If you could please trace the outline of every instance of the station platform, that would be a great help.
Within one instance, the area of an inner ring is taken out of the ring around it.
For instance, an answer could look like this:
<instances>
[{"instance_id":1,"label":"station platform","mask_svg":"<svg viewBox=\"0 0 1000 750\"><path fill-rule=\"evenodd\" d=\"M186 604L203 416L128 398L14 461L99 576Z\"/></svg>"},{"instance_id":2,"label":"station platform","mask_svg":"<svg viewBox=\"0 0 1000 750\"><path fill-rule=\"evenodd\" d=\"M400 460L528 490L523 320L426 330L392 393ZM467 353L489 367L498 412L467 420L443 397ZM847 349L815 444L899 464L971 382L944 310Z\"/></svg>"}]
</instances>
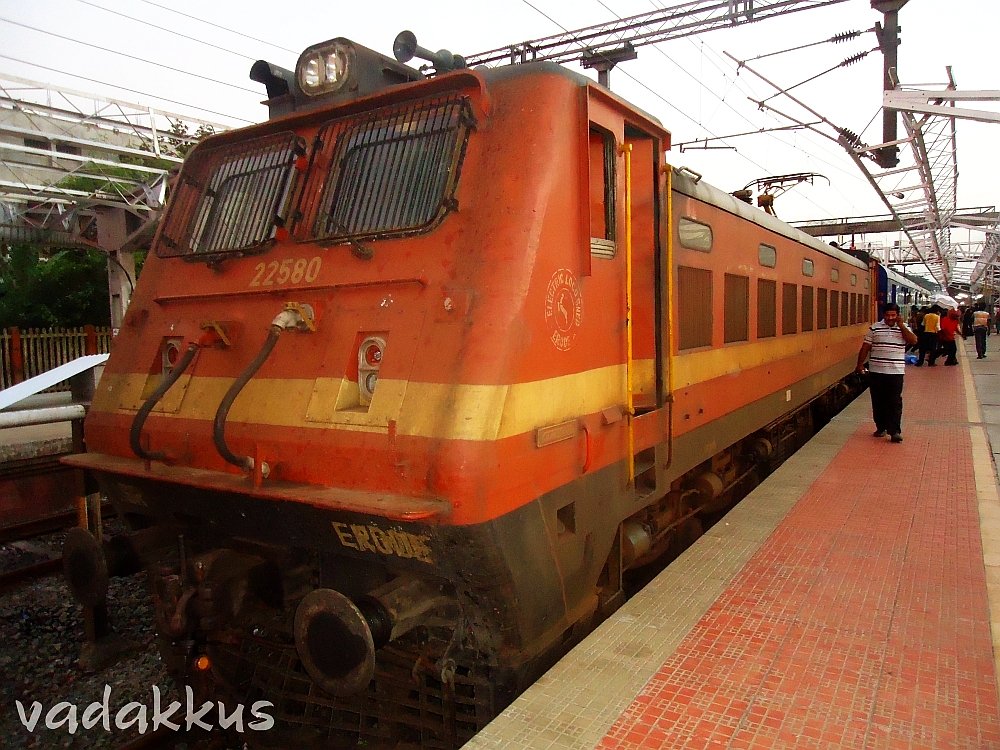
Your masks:
<instances>
[{"instance_id":1,"label":"station platform","mask_svg":"<svg viewBox=\"0 0 1000 750\"><path fill-rule=\"evenodd\" d=\"M972 340L960 345L960 367L906 367L902 444L874 438L869 396L865 392L651 583L547 673L464 748L668 748L852 748L956 748L1000 750L997 652L1000 648L1000 496L994 458L1000 444L1000 351L977 361Z\"/></svg>"}]
</instances>

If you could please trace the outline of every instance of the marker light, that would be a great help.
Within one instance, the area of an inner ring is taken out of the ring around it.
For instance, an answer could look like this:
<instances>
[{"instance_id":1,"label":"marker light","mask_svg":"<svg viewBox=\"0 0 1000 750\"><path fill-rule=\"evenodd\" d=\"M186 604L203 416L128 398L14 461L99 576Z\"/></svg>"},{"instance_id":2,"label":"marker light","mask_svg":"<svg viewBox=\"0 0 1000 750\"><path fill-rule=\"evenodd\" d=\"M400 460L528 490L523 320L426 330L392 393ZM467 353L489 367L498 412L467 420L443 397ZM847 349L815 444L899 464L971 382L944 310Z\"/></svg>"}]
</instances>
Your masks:
<instances>
[{"instance_id":1,"label":"marker light","mask_svg":"<svg viewBox=\"0 0 1000 750\"><path fill-rule=\"evenodd\" d=\"M201 672L208 671L211 667L211 662L210 658L206 655L201 655L195 660L194 665L196 670Z\"/></svg>"},{"instance_id":2,"label":"marker light","mask_svg":"<svg viewBox=\"0 0 1000 750\"><path fill-rule=\"evenodd\" d=\"M164 339L163 347L161 351L162 371L164 377L170 374L181 357L182 351L183 339L174 337Z\"/></svg>"},{"instance_id":3,"label":"marker light","mask_svg":"<svg viewBox=\"0 0 1000 750\"><path fill-rule=\"evenodd\" d=\"M385 339L377 336L369 336L363 339L358 351L358 380L360 403L365 406L370 405L378 381L379 371L383 358L385 346Z\"/></svg>"},{"instance_id":4,"label":"marker light","mask_svg":"<svg viewBox=\"0 0 1000 750\"><path fill-rule=\"evenodd\" d=\"M367 345L364 350L364 357L365 361L368 365L377 367L381 363L382 355L382 350L378 342L372 342Z\"/></svg>"},{"instance_id":5,"label":"marker light","mask_svg":"<svg viewBox=\"0 0 1000 750\"><path fill-rule=\"evenodd\" d=\"M300 89L309 96L335 92L341 89L349 78L351 73L353 56L353 49L341 42L331 42L305 51L300 57L296 67L296 74Z\"/></svg>"}]
</instances>

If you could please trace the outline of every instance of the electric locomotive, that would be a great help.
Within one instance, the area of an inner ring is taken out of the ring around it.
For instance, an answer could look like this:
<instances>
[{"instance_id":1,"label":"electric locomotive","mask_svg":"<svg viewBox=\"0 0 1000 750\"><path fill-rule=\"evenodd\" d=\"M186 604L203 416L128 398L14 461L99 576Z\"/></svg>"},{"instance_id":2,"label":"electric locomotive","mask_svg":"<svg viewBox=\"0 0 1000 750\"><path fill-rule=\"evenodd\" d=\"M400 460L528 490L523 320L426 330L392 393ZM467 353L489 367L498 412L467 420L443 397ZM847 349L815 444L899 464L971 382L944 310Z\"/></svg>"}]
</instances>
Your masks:
<instances>
[{"instance_id":1,"label":"electric locomotive","mask_svg":"<svg viewBox=\"0 0 1000 750\"><path fill-rule=\"evenodd\" d=\"M805 434L816 415L849 395L846 385L872 305L869 265L809 237L664 161L671 135L658 121L581 75L544 61L489 70L461 70L460 60L439 52L433 77L339 37L305 50L294 73L258 61L251 76L268 87L269 121L207 138L191 152L180 173L86 421L87 452L67 460L92 472L132 531L123 544L148 570L163 657L171 668L213 694L273 702L281 741L317 746L404 741L445 748L463 743L573 644L623 602L625 574L697 536L706 517L724 511L740 487L755 481ZM94 599L95 570L116 572L121 554L79 544L67 553L71 584L82 599Z\"/></svg>"}]
</instances>

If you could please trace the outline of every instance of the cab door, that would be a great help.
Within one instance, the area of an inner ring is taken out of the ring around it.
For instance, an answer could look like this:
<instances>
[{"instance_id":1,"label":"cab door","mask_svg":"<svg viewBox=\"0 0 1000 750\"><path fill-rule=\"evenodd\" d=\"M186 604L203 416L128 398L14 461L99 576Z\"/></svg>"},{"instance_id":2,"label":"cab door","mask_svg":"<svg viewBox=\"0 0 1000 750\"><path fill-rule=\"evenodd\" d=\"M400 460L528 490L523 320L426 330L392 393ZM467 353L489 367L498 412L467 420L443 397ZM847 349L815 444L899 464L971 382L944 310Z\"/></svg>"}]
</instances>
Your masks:
<instances>
[{"instance_id":1,"label":"cab door","mask_svg":"<svg viewBox=\"0 0 1000 750\"><path fill-rule=\"evenodd\" d=\"M592 86L588 88L588 155L590 183L589 227L591 272L594 277L612 277L621 315L628 323L618 327L621 357L626 365L633 409L636 415L652 411L664 404L665 358L661 356L663 319L661 302L664 296L660 246L660 177L664 136L630 118L630 112L600 87Z\"/></svg>"}]
</instances>

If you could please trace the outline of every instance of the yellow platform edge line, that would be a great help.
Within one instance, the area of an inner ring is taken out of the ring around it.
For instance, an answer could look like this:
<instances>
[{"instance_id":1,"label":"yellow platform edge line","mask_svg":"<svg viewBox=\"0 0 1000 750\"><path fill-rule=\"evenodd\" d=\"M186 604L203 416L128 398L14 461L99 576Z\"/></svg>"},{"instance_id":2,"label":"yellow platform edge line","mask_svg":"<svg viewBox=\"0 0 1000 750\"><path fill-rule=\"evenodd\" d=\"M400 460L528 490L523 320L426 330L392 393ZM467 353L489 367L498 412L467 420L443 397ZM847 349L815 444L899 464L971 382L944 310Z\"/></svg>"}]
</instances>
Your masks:
<instances>
[{"instance_id":1,"label":"yellow platform edge line","mask_svg":"<svg viewBox=\"0 0 1000 750\"><path fill-rule=\"evenodd\" d=\"M969 362L969 347L964 345L960 360L965 392L972 450L972 456L986 583L995 673L1000 677L1000 494L990 441L983 420L976 387ZM1000 678L997 683L998 697L1000 697Z\"/></svg>"}]
</instances>

